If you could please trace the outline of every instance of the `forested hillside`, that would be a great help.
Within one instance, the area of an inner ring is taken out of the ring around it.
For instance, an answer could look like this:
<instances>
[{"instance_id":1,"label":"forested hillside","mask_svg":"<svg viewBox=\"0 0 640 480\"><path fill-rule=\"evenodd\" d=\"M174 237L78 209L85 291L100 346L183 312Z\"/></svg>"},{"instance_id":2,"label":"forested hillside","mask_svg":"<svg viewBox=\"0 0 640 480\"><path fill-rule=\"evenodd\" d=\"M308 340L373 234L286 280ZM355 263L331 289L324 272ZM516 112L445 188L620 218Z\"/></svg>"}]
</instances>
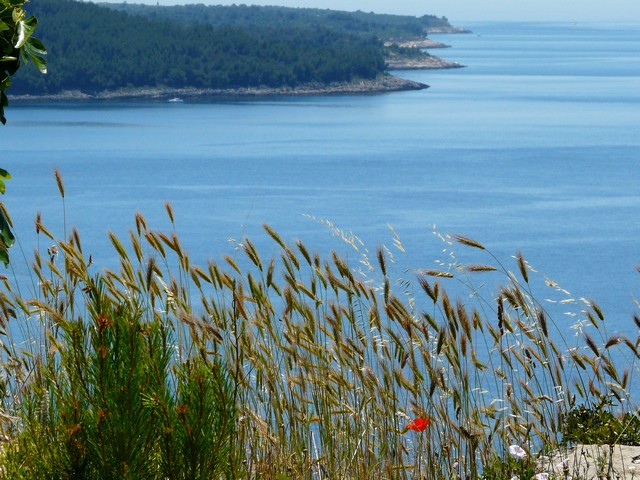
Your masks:
<instances>
[{"instance_id":1,"label":"forested hillside","mask_svg":"<svg viewBox=\"0 0 640 480\"><path fill-rule=\"evenodd\" d=\"M375 78L385 70L383 39L423 36L427 25L445 25L447 20L429 16L421 18L276 7L207 7L203 6L161 7L120 4L108 6L70 0L31 0L28 11L39 18L38 35L48 48L48 74L43 76L34 69L26 68L20 71L12 87L12 94L55 94L66 91L79 91L91 94L106 91L151 87L221 89L249 87L288 87Z\"/></svg>"},{"instance_id":2,"label":"forested hillside","mask_svg":"<svg viewBox=\"0 0 640 480\"><path fill-rule=\"evenodd\" d=\"M360 11L352 12L310 8L293 8L273 6L238 5L228 6L215 5L209 6L198 4L163 7L123 2L101 4L110 8L150 18L167 20L185 25L204 23L216 26L226 26L230 25L255 28L277 25L302 28L330 28L338 31L371 34L386 40L390 39L403 40L424 36L427 30L431 28L445 29L452 27L446 18L427 15L421 17L368 13Z\"/></svg>"},{"instance_id":3,"label":"forested hillside","mask_svg":"<svg viewBox=\"0 0 640 480\"><path fill-rule=\"evenodd\" d=\"M65 90L77 90L92 92L128 87L166 86L170 87L227 88L250 86L291 86L311 82L348 81L355 77L372 78L385 69L381 42L373 35L366 36L323 28L306 29L281 25L267 25L259 29L236 26L186 25L134 16L89 3L82 3L69 0L31 0L30 11L40 19L38 35L48 48L49 73L44 77L32 69L23 69L12 86L12 94L30 94L56 93Z\"/></svg>"}]
</instances>

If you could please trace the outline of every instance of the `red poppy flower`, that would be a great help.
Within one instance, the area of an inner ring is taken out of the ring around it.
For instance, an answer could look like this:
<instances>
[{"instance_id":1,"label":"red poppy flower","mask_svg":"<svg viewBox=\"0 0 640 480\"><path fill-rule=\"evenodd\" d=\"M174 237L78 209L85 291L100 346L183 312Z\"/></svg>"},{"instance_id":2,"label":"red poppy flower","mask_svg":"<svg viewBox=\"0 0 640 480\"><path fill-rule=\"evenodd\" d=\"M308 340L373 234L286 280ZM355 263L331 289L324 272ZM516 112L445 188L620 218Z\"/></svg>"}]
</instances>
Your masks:
<instances>
[{"instance_id":1,"label":"red poppy flower","mask_svg":"<svg viewBox=\"0 0 640 480\"><path fill-rule=\"evenodd\" d=\"M429 417L425 418L427 419L421 417L417 417L410 423L407 426L408 429L418 432L424 431L427 427L429 423Z\"/></svg>"}]
</instances>

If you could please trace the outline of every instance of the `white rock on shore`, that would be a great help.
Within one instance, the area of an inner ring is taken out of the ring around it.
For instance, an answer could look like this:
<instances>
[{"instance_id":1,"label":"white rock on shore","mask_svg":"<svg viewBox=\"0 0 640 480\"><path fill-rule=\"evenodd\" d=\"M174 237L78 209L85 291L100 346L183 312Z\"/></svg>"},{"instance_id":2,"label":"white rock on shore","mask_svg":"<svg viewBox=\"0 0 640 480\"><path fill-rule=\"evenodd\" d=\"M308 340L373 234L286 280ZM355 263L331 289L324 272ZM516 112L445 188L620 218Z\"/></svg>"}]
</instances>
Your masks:
<instances>
[{"instance_id":1,"label":"white rock on shore","mask_svg":"<svg viewBox=\"0 0 640 480\"><path fill-rule=\"evenodd\" d=\"M436 56L430 55L426 55L423 57L399 57L391 59L387 59L387 67L391 70L409 70L420 69L424 70L431 69L443 69L462 68L466 66L457 62L448 61Z\"/></svg>"},{"instance_id":2,"label":"white rock on shore","mask_svg":"<svg viewBox=\"0 0 640 480\"><path fill-rule=\"evenodd\" d=\"M623 445L583 445L579 444L567 449L566 451L558 452L548 457L541 458L539 464L541 471L547 472L561 478L566 473L575 480L597 480L604 479L627 480L640 480L640 447Z\"/></svg>"},{"instance_id":3,"label":"white rock on shore","mask_svg":"<svg viewBox=\"0 0 640 480\"><path fill-rule=\"evenodd\" d=\"M407 48L431 49L436 48L450 48L450 45L444 44L444 43L427 38L422 39L406 41L402 42L386 42L385 45L386 46L396 45L400 47Z\"/></svg>"}]
</instances>

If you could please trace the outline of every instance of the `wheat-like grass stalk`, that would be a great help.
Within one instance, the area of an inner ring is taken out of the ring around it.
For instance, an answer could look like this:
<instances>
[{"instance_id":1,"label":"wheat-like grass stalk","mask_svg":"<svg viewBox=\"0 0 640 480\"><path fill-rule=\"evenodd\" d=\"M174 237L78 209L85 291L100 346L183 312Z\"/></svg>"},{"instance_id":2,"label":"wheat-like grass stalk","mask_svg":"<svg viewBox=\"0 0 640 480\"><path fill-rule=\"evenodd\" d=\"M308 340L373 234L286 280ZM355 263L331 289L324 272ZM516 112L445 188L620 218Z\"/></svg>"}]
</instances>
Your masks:
<instances>
[{"instance_id":1,"label":"wheat-like grass stalk","mask_svg":"<svg viewBox=\"0 0 640 480\"><path fill-rule=\"evenodd\" d=\"M71 385L84 385L88 370L65 371L65 365L84 365L64 356L70 347L77 354L108 325L99 305L127 306L130 317L142 319L130 337L146 339L135 348L164 354L146 359L149 370L134 370L156 382L142 404L168 425L189 426L181 440L166 430L150 450L167 471L196 468L204 458L179 459L168 451L172 441L194 450L193 421L208 419L234 431L227 445L202 443L199 456L209 447L223 452L227 478L488 478L511 478L518 469L508 459L508 446L521 445L531 459L563 447L563 420L577 404L600 405L611 399L629 411L632 371L617 367L618 354L638 358L638 342L620 335L606 336L604 311L593 301L585 301L577 329L583 342L568 346L565 326L555 322L554 310L537 298L535 271L519 252L515 257L515 275L482 244L465 236L437 236L445 242L446 259L435 268L415 268L413 278L396 274L395 255L405 252L397 234L392 231L394 252L384 246L377 247L373 264L361 239L322 220L357 254L355 262L335 252L323 257L298 240L290 243L266 224L264 228L278 253L265 259L252 239L243 238L235 255L202 266L194 265L176 233L150 230L145 218L138 213L126 242L109 233L119 268L92 274L92 262L83 251L79 232L73 230L68 239L56 240L46 257L36 251L32 267L39 290L29 297L4 278L0 301L4 323L17 323L25 341L22 348L12 343L4 348L2 367L9 392L3 403L4 418L19 418L28 402L24 392L44 392L43 385L53 385L61 395L69 391L66 385L43 373L57 374ZM238 412L231 425L210 409L186 407L196 398L208 402L218 395ZM205 381L204 367L219 364L228 372ZM6 421L4 431L17 439L25 423ZM472 251L473 261L459 262L453 245ZM102 422L100 410L91 410L91 390L84 392L94 422ZM55 238L38 217L35 228L50 241ZM429 425L415 432L411 427L414 419L429 419ZM569 293L550 283L563 305ZM98 372L103 344L94 344ZM166 203L168 219L175 226L174 210ZM68 451L83 459L80 444ZM224 394L216 389L220 382L231 385ZM43 453L37 442L22 447ZM52 416L46 425L53 426L63 418ZM131 343L118 346L133 356ZM534 471L538 466L533 459L526 466Z\"/></svg>"}]
</instances>

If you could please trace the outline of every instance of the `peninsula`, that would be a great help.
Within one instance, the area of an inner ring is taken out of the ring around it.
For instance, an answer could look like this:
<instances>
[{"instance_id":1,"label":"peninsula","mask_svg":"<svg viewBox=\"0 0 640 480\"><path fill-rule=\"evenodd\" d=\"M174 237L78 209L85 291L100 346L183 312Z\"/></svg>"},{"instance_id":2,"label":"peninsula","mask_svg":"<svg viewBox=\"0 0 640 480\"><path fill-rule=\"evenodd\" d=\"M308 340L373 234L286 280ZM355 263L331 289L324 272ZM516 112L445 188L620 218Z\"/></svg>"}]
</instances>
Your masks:
<instances>
[{"instance_id":1,"label":"peninsula","mask_svg":"<svg viewBox=\"0 0 640 480\"><path fill-rule=\"evenodd\" d=\"M38 35L51 53L48 59L49 73L43 76L31 68L20 69L11 89L12 100L49 99L107 99L217 96L307 95L381 92L422 89L428 86L389 75L389 71L411 68L454 68L462 66L426 53L425 48L444 48L426 37L429 29L459 31L445 19L427 15L418 17L284 7L186 5L171 7L131 4L98 4L68 0L30 0L30 12L39 18Z\"/></svg>"}]
</instances>

